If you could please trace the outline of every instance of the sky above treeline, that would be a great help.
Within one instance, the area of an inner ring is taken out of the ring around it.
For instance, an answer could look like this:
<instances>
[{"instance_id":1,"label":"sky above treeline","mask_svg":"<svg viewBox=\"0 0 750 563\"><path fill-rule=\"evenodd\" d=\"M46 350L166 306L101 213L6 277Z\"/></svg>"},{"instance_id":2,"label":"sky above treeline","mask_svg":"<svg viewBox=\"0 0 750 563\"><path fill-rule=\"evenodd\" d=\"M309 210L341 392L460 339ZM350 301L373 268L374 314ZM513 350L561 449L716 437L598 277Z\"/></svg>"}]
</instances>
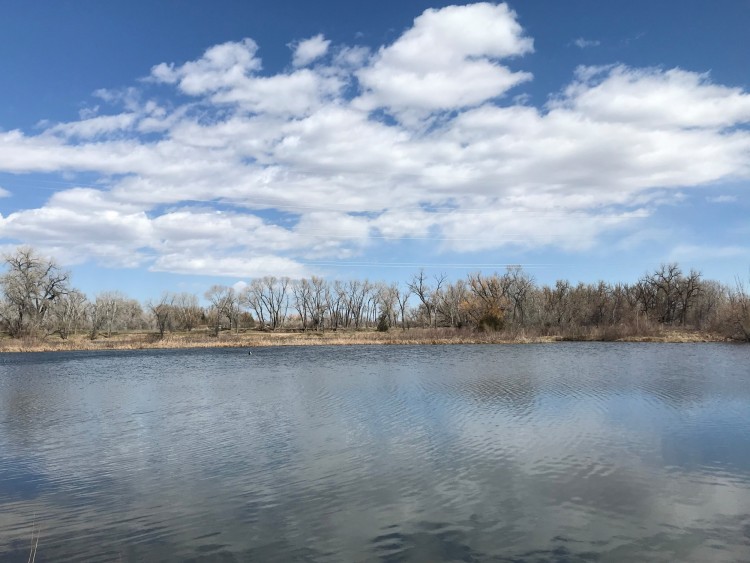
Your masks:
<instances>
[{"instance_id":1,"label":"sky above treeline","mask_svg":"<svg viewBox=\"0 0 750 563\"><path fill-rule=\"evenodd\" d=\"M3 3L0 51L0 245L5 252L26 243L53 257L73 272L73 284L90 294L115 288L142 300L168 290L201 293L214 283L232 285L265 275L405 280L420 268L456 279L476 270L489 272L520 263L542 284L562 277L574 281L632 281L661 263L674 261L724 282L748 274L750 259L750 4L746 0L597 2L589 0L456 4L440 2L152 1L51 1Z\"/></svg>"}]
</instances>

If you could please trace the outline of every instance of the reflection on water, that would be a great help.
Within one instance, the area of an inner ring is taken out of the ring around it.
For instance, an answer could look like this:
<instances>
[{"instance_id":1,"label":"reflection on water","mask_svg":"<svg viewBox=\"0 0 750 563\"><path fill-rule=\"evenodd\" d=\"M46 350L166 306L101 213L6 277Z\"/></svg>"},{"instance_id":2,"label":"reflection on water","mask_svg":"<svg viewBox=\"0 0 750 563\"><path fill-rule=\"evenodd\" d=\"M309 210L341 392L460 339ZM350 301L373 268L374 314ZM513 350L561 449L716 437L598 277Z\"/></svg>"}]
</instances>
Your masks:
<instances>
[{"instance_id":1,"label":"reflection on water","mask_svg":"<svg viewBox=\"0 0 750 563\"><path fill-rule=\"evenodd\" d=\"M255 351L217 350L7 355L0 357L0 561L27 560L33 522L42 527L37 561L186 560L215 561L493 560L504 561L750 561L750 347L721 345L565 344L520 346L274 348Z\"/></svg>"}]
</instances>

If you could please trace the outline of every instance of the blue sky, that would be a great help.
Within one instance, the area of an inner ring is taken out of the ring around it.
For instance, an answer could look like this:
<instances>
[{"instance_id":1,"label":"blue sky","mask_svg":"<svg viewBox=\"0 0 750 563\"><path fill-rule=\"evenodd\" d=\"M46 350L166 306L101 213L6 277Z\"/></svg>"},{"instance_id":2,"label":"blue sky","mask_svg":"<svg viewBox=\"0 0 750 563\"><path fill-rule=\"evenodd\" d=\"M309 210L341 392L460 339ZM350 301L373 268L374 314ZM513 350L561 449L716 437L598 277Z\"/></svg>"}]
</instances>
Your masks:
<instances>
[{"instance_id":1,"label":"blue sky","mask_svg":"<svg viewBox=\"0 0 750 563\"><path fill-rule=\"evenodd\" d=\"M143 300L166 290L202 292L215 282L229 285L268 274L403 281L420 267L458 277L475 270L501 270L504 264L524 264L541 283L556 279L630 281L667 260L728 283L750 267L750 68L750 5L745 0L668 2L521 1L504 4L453 4L445 2L186 2L3 2L0 59L0 245L5 251L29 243L72 269L74 284L90 294L116 288Z\"/></svg>"}]
</instances>

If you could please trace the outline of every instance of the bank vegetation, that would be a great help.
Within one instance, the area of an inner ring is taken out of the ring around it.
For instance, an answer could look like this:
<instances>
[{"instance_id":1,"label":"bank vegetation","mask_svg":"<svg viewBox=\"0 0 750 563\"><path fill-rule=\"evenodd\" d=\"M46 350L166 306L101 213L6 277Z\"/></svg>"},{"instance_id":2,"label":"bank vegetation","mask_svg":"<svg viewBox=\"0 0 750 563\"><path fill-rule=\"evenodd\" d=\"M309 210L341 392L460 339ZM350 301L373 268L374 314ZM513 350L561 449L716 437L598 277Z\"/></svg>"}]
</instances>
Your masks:
<instances>
[{"instance_id":1,"label":"bank vegetation","mask_svg":"<svg viewBox=\"0 0 750 563\"><path fill-rule=\"evenodd\" d=\"M157 300L140 303L117 289L88 297L72 286L69 273L30 247L21 247L4 257L5 271L0 278L0 351L10 351L331 344L408 344L538 342L569 340L634 341L750 341L750 289L740 278L731 286L703 278L699 271L683 271L678 264L663 264L632 283L576 283L560 279L553 285L540 285L522 267L510 267L502 272L469 274L466 278L451 281L444 275L429 276L421 269L404 282L387 284L362 280L327 280L316 276L300 279L267 276L255 279L239 291L227 286L213 286L200 298L195 294L166 292Z\"/></svg>"}]
</instances>

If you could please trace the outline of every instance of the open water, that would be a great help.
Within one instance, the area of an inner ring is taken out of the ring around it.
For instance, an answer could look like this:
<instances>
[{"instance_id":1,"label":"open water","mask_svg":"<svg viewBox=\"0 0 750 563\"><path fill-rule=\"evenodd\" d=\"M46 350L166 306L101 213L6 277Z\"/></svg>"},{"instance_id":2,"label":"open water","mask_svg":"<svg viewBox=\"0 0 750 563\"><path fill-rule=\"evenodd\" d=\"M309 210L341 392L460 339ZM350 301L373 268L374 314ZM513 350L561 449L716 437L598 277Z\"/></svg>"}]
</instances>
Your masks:
<instances>
[{"instance_id":1,"label":"open water","mask_svg":"<svg viewBox=\"0 0 750 563\"><path fill-rule=\"evenodd\" d=\"M750 561L750 346L711 344L640 344L562 343L548 345L385 347L312 347L204 350L6 354L0 357L0 561L27 561L32 539L39 535L36 561L729 561Z\"/></svg>"}]
</instances>

